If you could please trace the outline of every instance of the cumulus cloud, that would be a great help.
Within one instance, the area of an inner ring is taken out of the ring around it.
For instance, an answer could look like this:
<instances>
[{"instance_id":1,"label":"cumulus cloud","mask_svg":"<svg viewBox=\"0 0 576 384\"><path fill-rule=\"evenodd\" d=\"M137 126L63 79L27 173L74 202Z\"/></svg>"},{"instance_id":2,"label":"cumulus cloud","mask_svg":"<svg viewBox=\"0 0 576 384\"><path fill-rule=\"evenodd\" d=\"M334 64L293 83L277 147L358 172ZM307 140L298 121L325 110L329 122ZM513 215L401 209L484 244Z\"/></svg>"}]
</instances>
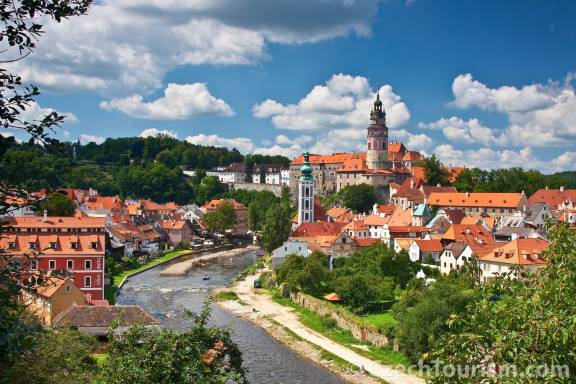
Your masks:
<instances>
[{"instance_id":1,"label":"cumulus cloud","mask_svg":"<svg viewBox=\"0 0 576 384\"><path fill-rule=\"evenodd\" d=\"M489 88L484 84L475 80L470 73L457 76L454 80L452 86L454 97L453 106L464 109L472 107L477 107L483 110L493 110L501 112L523 112L548 107L554 103L554 97L549 94L545 86L538 84L527 85L519 89L511 86L503 86L496 88Z\"/></svg>"},{"instance_id":2,"label":"cumulus cloud","mask_svg":"<svg viewBox=\"0 0 576 384\"><path fill-rule=\"evenodd\" d=\"M438 158L445 164L472 167L476 167L484 169L497 169L505 167L517 167L535 169L545 173L564 171L573 169L573 165L576 158L576 152L568 151L548 161L541 159L535 155L533 149L529 147L525 147L517 151L513 150L495 150L491 148L484 147L477 149L463 150L454 148L451 144L443 144L437 146L434 151Z\"/></svg>"},{"instance_id":3,"label":"cumulus cloud","mask_svg":"<svg viewBox=\"0 0 576 384\"><path fill-rule=\"evenodd\" d=\"M230 149L236 148L238 150L242 153L252 153L256 147L250 138L243 137L231 138L226 138L213 134L213 135L198 134L198 135L185 137L185 141L186 141L192 144L205 145L209 146L224 147Z\"/></svg>"},{"instance_id":4,"label":"cumulus cloud","mask_svg":"<svg viewBox=\"0 0 576 384\"><path fill-rule=\"evenodd\" d=\"M181 65L249 65L267 59L266 47L269 42L285 44L311 43L327 39L354 34L364 36L370 34L370 27L378 9L379 0L281 0L272 2L264 0L103 0L94 4L87 16L72 18L61 23L49 23L35 53L23 61L12 64L24 78L45 88L64 90L90 90L111 94L127 92L141 94L159 88L166 73Z\"/></svg>"},{"instance_id":5,"label":"cumulus cloud","mask_svg":"<svg viewBox=\"0 0 576 384\"><path fill-rule=\"evenodd\" d=\"M417 134L412 134L403 128L402 130L396 131L391 131L391 137L393 138L400 139L406 146L410 150L421 151L425 151L431 147L434 141L427 135L423 133Z\"/></svg>"},{"instance_id":6,"label":"cumulus cloud","mask_svg":"<svg viewBox=\"0 0 576 384\"><path fill-rule=\"evenodd\" d=\"M372 90L366 77L341 74L335 74L323 85L316 85L308 94L295 104L289 104L285 105L277 101L269 99L253 106L253 113L256 118L270 118L275 128L291 130L318 131L332 129L346 129L365 130L368 124L369 114L376 94ZM387 123L390 128L400 127L410 119L410 112L405 104L398 95L394 93L391 85L384 85L379 90L381 99L387 114Z\"/></svg>"},{"instance_id":7,"label":"cumulus cloud","mask_svg":"<svg viewBox=\"0 0 576 384\"><path fill-rule=\"evenodd\" d=\"M115 98L110 101L104 101L100 103L100 107L107 110L118 110L132 117L152 119L162 119L166 120L183 119L195 116L206 115L231 116L234 115L232 108L224 101L211 95L205 83L181 84L170 83L164 91L164 96L149 102L144 102L142 95L134 95L124 98Z\"/></svg>"},{"instance_id":8,"label":"cumulus cloud","mask_svg":"<svg viewBox=\"0 0 576 384\"><path fill-rule=\"evenodd\" d=\"M471 144L478 143L486 145L496 145L500 146L505 145L509 142L507 135L503 133L496 134L493 129L483 126L479 120L474 118L466 120L453 116L449 118L443 118L431 123L419 123L418 128L426 129L441 130L445 137L452 142Z\"/></svg>"},{"instance_id":9,"label":"cumulus cloud","mask_svg":"<svg viewBox=\"0 0 576 384\"><path fill-rule=\"evenodd\" d=\"M45 116L53 112L57 112L57 113L66 117L65 122L68 123L77 123L78 119L73 113L69 112L61 112L56 110L52 108L45 107L41 107L37 102L31 102L26 108L25 110L20 113L19 118L22 121L31 122L37 120L41 120Z\"/></svg>"},{"instance_id":10,"label":"cumulus cloud","mask_svg":"<svg viewBox=\"0 0 576 384\"><path fill-rule=\"evenodd\" d=\"M91 142L93 142L97 144L102 144L105 140L105 138L99 136L87 134L81 134L79 138L81 144L87 144Z\"/></svg>"},{"instance_id":11,"label":"cumulus cloud","mask_svg":"<svg viewBox=\"0 0 576 384\"><path fill-rule=\"evenodd\" d=\"M287 137L289 136L283 135L280 135L276 136L275 141L278 144L282 144L303 145L308 143L312 141L314 137L307 135L303 135L292 138Z\"/></svg>"},{"instance_id":12,"label":"cumulus cloud","mask_svg":"<svg viewBox=\"0 0 576 384\"><path fill-rule=\"evenodd\" d=\"M167 136L174 138L177 138L178 134L176 132L168 130L160 130L156 128L147 128L149 129L145 129L140 133L139 137L145 138L150 137L156 137L160 135Z\"/></svg>"}]
</instances>

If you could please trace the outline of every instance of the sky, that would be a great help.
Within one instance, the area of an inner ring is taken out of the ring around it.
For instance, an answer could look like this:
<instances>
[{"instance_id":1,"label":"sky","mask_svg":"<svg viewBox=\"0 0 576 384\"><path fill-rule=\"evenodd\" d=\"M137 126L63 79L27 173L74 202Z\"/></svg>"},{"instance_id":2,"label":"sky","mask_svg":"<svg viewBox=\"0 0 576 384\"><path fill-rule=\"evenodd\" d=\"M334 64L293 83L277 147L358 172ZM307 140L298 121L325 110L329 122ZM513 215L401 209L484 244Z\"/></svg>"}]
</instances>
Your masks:
<instances>
[{"instance_id":1,"label":"sky","mask_svg":"<svg viewBox=\"0 0 576 384\"><path fill-rule=\"evenodd\" d=\"M61 23L49 22L34 54L9 66L40 88L42 94L25 114L32 119L52 110L68 115L68 120L56 134L60 139L101 142L110 137L168 134L196 144L235 147L243 153L279 154L292 157L306 150L317 153L365 150L369 112L377 91L383 101L391 139L403 141L409 149L437 155L444 163L489 169L519 166L549 173L576 168L576 1L516 0L504 1L360 0L100 0L86 16L72 18Z\"/></svg>"}]
</instances>

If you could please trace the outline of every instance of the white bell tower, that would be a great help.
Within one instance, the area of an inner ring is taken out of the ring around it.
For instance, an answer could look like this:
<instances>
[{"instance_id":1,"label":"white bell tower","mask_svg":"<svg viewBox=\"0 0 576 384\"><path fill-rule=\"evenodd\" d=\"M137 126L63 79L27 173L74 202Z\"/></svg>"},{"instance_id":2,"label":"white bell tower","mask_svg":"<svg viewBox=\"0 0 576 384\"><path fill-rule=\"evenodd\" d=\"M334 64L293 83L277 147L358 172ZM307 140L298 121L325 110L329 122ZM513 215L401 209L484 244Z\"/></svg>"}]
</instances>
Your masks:
<instances>
[{"instance_id":1,"label":"white bell tower","mask_svg":"<svg viewBox=\"0 0 576 384\"><path fill-rule=\"evenodd\" d=\"M314 189L313 170L309 162L309 154L307 151L304 155L304 163L300 170L301 174L299 180L299 186L298 190L299 195L298 202L298 225L300 225L304 222L314 222Z\"/></svg>"}]
</instances>

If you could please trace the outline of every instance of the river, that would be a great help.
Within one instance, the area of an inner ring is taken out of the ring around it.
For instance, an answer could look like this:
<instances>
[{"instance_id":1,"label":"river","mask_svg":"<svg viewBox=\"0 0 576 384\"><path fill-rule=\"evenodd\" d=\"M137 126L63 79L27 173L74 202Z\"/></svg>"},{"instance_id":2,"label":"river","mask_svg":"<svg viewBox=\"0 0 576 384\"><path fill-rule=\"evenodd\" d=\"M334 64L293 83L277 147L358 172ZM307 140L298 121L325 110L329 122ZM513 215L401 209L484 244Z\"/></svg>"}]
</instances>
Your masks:
<instances>
[{"instance_id":1,"label":"river","mask_svg":"<svg viewBox=\"0 0 576 384\"><path fill-rule=\"evenodd\" d=\"M123 286L117 299L117 304L142 306L164 326L179 330L189 327L190 321L184 314L184 310L200 311L202 304L207 297L210 289L228 286L234 277L252 263L255 259L255 252L242 255L211 260L208 264L196 266L187 276L169 277L160 277L159 273L167 264L152 269L130 278ZM225 327L231 330L233 339L241 349L249 382L253 384L321 384L344 383L342 379L321 366L299 356L291 350L278 342L263 330L249 322L230 313L213 304L210 323L220 327ZM212 278L206 282L202 278L207 272Z\"/></svg>"}]
</instances>

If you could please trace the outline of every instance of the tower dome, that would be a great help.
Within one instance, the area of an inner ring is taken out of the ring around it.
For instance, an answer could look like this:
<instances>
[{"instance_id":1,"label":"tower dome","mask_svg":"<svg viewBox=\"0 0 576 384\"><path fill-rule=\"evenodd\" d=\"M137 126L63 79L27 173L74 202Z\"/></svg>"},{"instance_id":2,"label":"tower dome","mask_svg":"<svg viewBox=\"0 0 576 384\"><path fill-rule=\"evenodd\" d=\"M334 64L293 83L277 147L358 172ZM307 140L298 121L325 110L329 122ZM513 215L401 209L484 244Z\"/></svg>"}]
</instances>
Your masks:
<instances>
[{"instance_id":1,"label":"tower dome","mask_svg":"<svg viewBox=\"0 0 576 384\"><path fill-rule=\"evenodd\" d=\"M301 179L308 180L313 180L312 173L313 175L313 169L310 164L309 159L309 153L305 151L304 156L304 163L300 169L301 175Z\"/></svg>"}]
</instances>

